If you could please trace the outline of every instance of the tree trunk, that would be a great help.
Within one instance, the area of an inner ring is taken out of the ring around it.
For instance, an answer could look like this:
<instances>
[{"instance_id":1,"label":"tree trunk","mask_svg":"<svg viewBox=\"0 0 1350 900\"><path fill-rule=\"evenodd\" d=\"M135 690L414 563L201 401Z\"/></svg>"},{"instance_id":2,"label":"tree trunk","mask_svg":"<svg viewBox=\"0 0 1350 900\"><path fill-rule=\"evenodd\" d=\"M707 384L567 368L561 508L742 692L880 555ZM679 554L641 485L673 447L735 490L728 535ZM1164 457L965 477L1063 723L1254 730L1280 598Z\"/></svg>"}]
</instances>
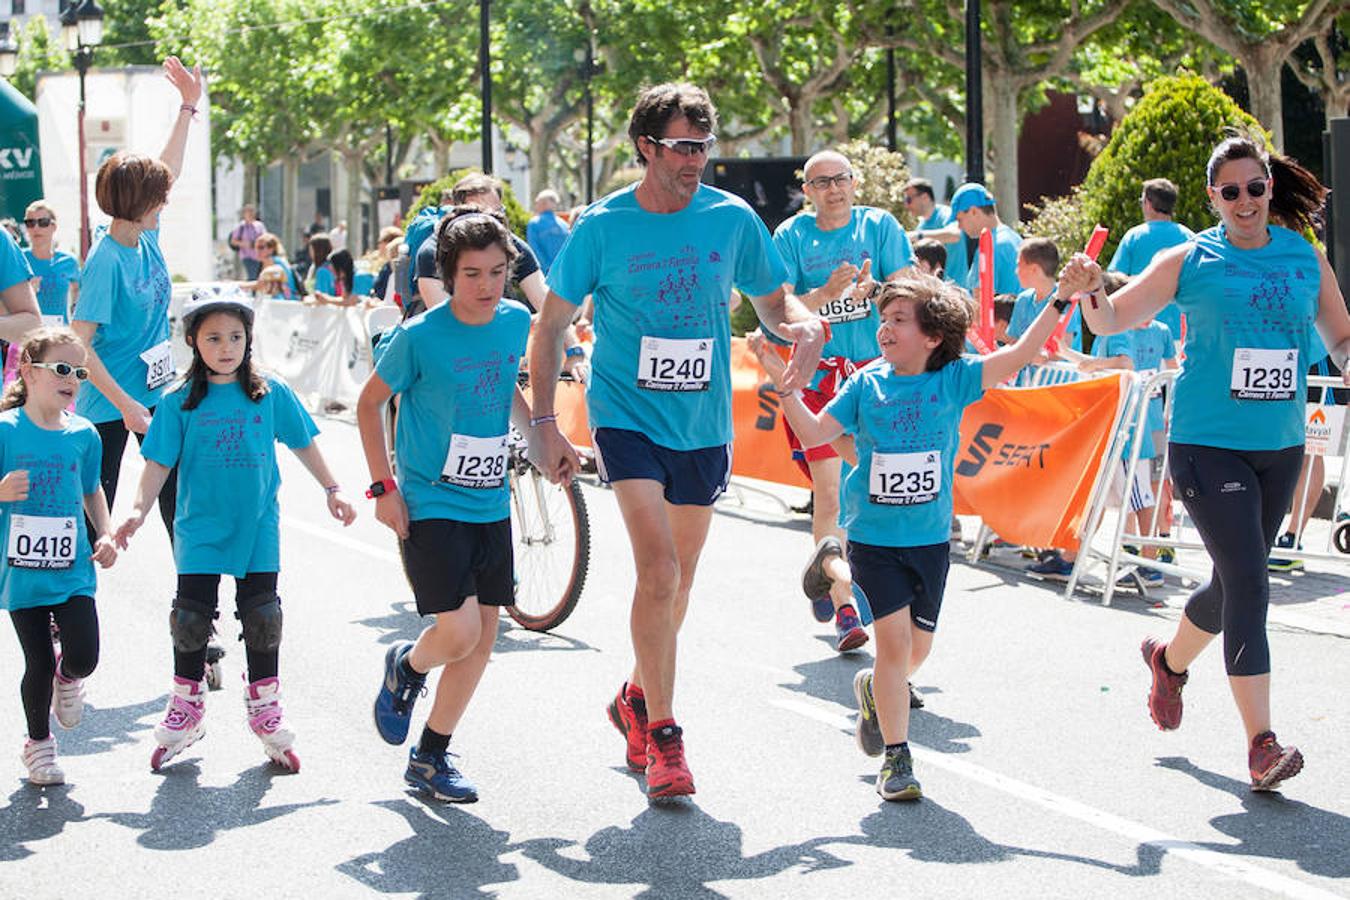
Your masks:
<instances>
[{"instance_id":1,"label":"tree trunk","mask_svg":"<svg viewBox=\"0 0 1350 900\"><path fill-rule=\"evenodd\" d=\"M804 98L798 98L790 101L791 105L789 109L788 116L791 139L791 152L793 156L806 156L811 153L814 140L814 130L811 112L811 100Z\"/></svg>"},{"instance_id":2,"label":"tree trunk","mask_svg":"<svg viewBox=\"0 0 1350 900\"><path fill-rule=\"evenodd\" d=\"M286 156L282 162L283 169L282 188L282 223L280 235L283 246L295 249L291 245L299 239L299 229L297 221L297 210L299 187L300 158L298 152Z\"/></svg>"},{"instance_id":3,"label":"tree trunk","mask_svg":"<svg viewBox=\"0 0 1350 900\"><path fill-rule=\"evenodd\" d=\"M433 148L433 158L434 178L441 178L449 174L449 162L451 143L434 134L428 134L428 138Z\"/></svg>"},{"instance_id":4,"label":"tree trunk","mask_svg":"<svg viewBox=\"0 0 1350 900\"><path fill-rule=\"evenodd\" d=\"M1281 76L1284 63L1284 55L1278 49L1264 46L1250 49L1239 61L1247 77L1252 115L1271 132L1275 149L1282 151L1284 146L1284 130L1282 116Z\"/></svg>"},{"instance_id":5,"label":"tree trunk","mask_svg":"<svg viewBox=\"0 0 1350 900\"><path fill-rule=\"evenodd\" d=\"M549 166L550 146L557 134L553 132L531 130L528 151L530 193L529 197L518 198L528 210L532 209L533 200L539 192L550 186L549 179ZM582 165L584 169L584 148ZM582 189L584 193L584 182Z\"/></svg>"},{"instance_id":6,"label":"tree trunk","mask_svg":"<svg viewBox=\"0 0 1350 900\"><path fill-rule=\"evenodd\" d=\"M361 212L362 186L362 160L365 154L365 148L357 147L343 153L342 158L346 184L345 197L345 218L348 224L347 231L347 246L353 257L358 257L364 252L366 241Z\"/></svg>"},{"instance_id":7,"label":"tree trunk","mask_svg":"<svg viewBox=\"0 0 1350 900\"><path fill-rule=\"evenodd\" d=\"M1017 87L1001 77L986 78L984 87L988 133L986 137L987 159L992 177L991 191L996 199L998 214L1004 222L1015 227L1020 218L1019 184L1017 171L1019 116Z\"/></svg>"},{"instance_id":8,"label":"tree trunk","mask_svg":"<svg viewBox=\"0 0 1350 900\"><path fill-rule=\"evenodd\" d=\"M243 166L243 204L253 204L258 211L259 217L261 217L261 211L259 207L258 186L258 165L246 162Z\"/></svg>"}]
</instances>

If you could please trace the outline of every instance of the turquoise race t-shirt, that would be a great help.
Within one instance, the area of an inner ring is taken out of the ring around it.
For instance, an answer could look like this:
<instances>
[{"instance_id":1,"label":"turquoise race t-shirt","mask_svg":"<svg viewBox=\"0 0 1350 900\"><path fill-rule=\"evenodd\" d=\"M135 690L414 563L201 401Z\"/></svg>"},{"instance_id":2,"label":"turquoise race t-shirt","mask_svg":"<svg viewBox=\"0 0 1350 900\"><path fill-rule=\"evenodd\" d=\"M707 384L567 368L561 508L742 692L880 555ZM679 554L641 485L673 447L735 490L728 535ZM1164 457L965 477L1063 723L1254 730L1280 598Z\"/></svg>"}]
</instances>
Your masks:
<instances>
[{"instance_id":1,"label":"turquoise race t-shirt","mask_svg":"<svg viewBox=\"0 0 1350 900\"><path fill-rule=\"evenodd\" d=\"M994 294L1017 294L1022 288L1016 273L1019 249L1022 242L1021 236L1012 228L1001 222L992 233L994 252ZM975 241L977 249L965 274L965 286L978 300L979 263L981 254L978 250L978 241ZM957 248L962 245L958 241Z\"/></svg>"},{"instance_id":2,"label":"turquoise race t-shirt","mask_svg":"<svg viewBox=\"0 0 1350 900\"><path fill-rule=\"evenodd\" d=\"M1313 341L1321 278L1318 254L1302 236L1283 227L1269 226L1270 241L1262 248L1247 250L1236 248L1228 241L1222 224L1198 234L1179 271L1176 303L1189 322L1185 362L1176 383L1171 439L1176 442L1242 450L1280 449L1304 444L1304 408L1307 371L1322 351Z\"/></svg>"},{"instance_id":3,"label":"turquoise race t-shirt","mask_svg":"<svg viewBox=\"0 0 1350 900\"><path fill-rule=\"evenodd\" d=\"M146 408L154 408L173 375L172 362L164 362L170 337L169 308L171 292L170 278L158 242L158 230L142 231L136 247L126 247L105 232L96 239L81 275L79 296L72 319L98 324L91 345L114 381L130 396ZM75 410L96 423L119 421L123 415L90 381L82 384Z\"/></svg>"},{"instance_id":4,"label":"turquoise race t-shirt","mask_svg":"<svg viewBox=\"0 0 1350 900\"><path fill-rule=\"evenodd\" d=\"M846 262L861 268L870 259L872 277L880 281L915 262L909 240L891 213L866 206L854 206L849 222L839 228L823 232L817 225L815 212L801 212L781 224L774 233L773 242L786 264L789 274L787 282L798 295L823 286L837 267ZM822 357L840 356L855 362L868 361L880 355L876 335L880 321L874 304L866 300L858 301L832 298L817 312L831 324L831 338L822 350ZM826 373L817 371L810 385L814 389Z\"/></svg>"},{"instance_id":5,"label":"turquoise race t-shirt","mask_svg":"<svg viewBox=\"0 0 1350 900\"><path fill-rule=\"evenodd\" d=\"M590 427L641 431L657 444L678 451L728 444L733 440L731 407L729 302L733 286L752 296L769 295L789 281L788 272L762 221L740 197L702 184L682 211L664 214L649 213L638 205L632 185L595 202L579 219L548 274L549 288L576 306L593 293L595 345L587 394Z\"/></svg>"},{"instance_id":6,"label":"turquoise race t-shirt","mask_svg":"<svg viewBox=\"0 0 1350 900\"><path fill-rule=\"evenodd\" d=\"M71 254L54 250L52 257L46 260L36 257L30 248L24 251L24 255L35 277L39 279L37 298L44 324L64 325L69 323L69 285L80 278L78 260Z\"/></svg>"},{"instance_id":7,"label":"turquoise race t-shirt","mask_svg":"<svg viewBox=\"0 0 1350 900\"><path fill-rule=\"evenodd\" d=\"M0 228L0 265L0 292L15 285L31 279L33 275L23 253L7 230Z\"/></svg>"},{"instance_id":8,"label":"turquoise race t-shirt","mask_svg":"<svg viewBox=\"0 0 1350 900\"><path fill-rule=\"evenodd\" d=\"M877 359L851 376L824 410L855 436L858 464L844 475L839 522L851 539L868 544L893 547L923 546L947 542L951 532L953 467L959 444L959 427L965 408L983 395L983 359L962 357L938 370L917 375L898 375L885 359Z\"/></svg>"},{"instance_id":9,"label":"turquoise race t-shirt","mask_svg":"<svg viewBox=\"0 0 1350 900\"><path fill-rule=\"evenodd\" d=\"M28 471L30 493L25 501L0 503L0 549L5 553L0 562L0 607L8 610L57 605L75 596L95 596L96 576L85 525L83 498L100 487L101 439L91 422L75 414L64 414L62 427L53 431L38 427L20 407L0 412L0 477L16 470Z\"/></svg>"},{"instance_id":10,"label":"turquoise race t-shirt","mask_svg":"<svg viewBox=\"0 0 1350 900\"><path fill-rule=\"evenodd\" d=\"M1036 300L1034 288L1018 292L1007 330L1010 337L1019 338L1028 330L1046 306L1054 300L1056 292L1052 290L1043 300ZM1082 315L1080 309L1075 308L1066 330L1066 337L1069 341L1071 349L1081 352L1082 342Z\"/></svg>"},{"instance_id":11,"label":"turquoise race t-shirt","mask_svg":"<svg viewBox=\"0 0 1350 900\"><path fill-rule=\"evenodd\" d=\"M181 407L189 389L186 382L165 394L155 414L141 450L144 457L167 467L179 465L174 551L179 574L227 574L238 578L253 572L276 572L280 568L278 495L280 479L275 446L278 441L295 450L307 447L319 430L289 387L275 378L267 378L269 390L258 402L251 401L237 381L210 385L201 403L189 412Z\"/></svg>"},{"instance_id":12,"label":"turquoise race t-shirt","mask_svg":"<svg viewBox=\"0 0 1350 900\"><path fill-rule=\"evenodd\" d=\"M400 398L395 441L398 463L398 481L412 520L441 519L475 523L496 522L509 517L509 488L505 475L510 416L516 383L530 328L530 313L522 304L502 298L490 323L468 326L453 316L452 301L441 304L401 325L386 342L375 371Z\"/></svg>"},{"instance_id":13,"label":"turquoise race t-shirt","mask_svg":"<svg viewBox=\"0 0 1350 900\"><path fill-rule=\"evenodd\" d=\"M1134 328L1122 333L1097 337L1092 348L1094 356L1104 359L1123 355L1130 359L1135 371L1144 379L1163 368L1163 362L1176 358L1176 349L1169 327L1155 319L1141 328ZM1140 459L1151 459L1158 453L1152 438L1152 433L1165 428L1163 400L1160 393L1148 400L1148 415L1145 434L1140 453Z\"/></svg>"},{"instance_id":14,"label":"turquoise race t-shirt","mask_svg":"<svg viewBox=\"0 0 1350 900\"><path fill-rule=\"evenodd\" d=\"M1195 235L1188 227L1172 221L1154 221L1140 224L1126 231L1107 269L1133 277L1143 272L1159 252L1193 239ZM1174 302L1170 302L1154 316L1170 329L1175 340L1180 337L1180 311Z\"/></svg>"}]
</instances>

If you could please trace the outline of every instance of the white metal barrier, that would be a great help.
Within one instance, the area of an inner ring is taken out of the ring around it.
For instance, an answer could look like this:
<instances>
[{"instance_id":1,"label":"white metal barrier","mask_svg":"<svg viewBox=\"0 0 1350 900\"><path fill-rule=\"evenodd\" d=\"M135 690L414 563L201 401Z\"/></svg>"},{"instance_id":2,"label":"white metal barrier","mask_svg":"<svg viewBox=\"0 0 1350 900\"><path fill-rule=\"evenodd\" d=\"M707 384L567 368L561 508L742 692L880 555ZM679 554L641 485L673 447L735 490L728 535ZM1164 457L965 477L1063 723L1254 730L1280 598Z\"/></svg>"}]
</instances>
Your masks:
<instances>
[{"instance_id":1,"label":"white metal barrier","mask_svg":"<svg viewBox=\"0 0 1350 900\"><path fill-rule=\"evenodd\" d=\"M1104 566L1102 603L1109 606L1119 582L1143 565L1197 584L1209 575L1208 556L1203 567L1168 563L1127 550L1126 546L1171 548L1175 551L1205 551L1198 534L1187 540L1185 508L1171 498L1169 461L1170 443L1165 439L1156 450L1162 457L1162 478L1146 535L1126 531L1128 486L1113 498L1109 479L1095 488L1080 541L1080 551L1065 590L1066 598L1081 584L1084 574L1099 565ZM1339 460L1339 474L1335 486L1331 529L1321 550L1291 548L1274 551L1281 558L1345 562L1350 551L1350 522L1336 522L1336 510L1340 510L1350 467L1350 453L1344 452L1344 407L1324 406L1330 390L1343 385L1339 378L1309 376L1308 385L1323 391L1318 403L1310 403L1309 454ZM1131 395L1126 416L1106 452L1102 472L1133 472L1141 453L1143 441L1130 442L1130 434L1142 434L1148 425L1148 397L1174 384L1178 370L1162 370L1143 379L1133 374ZM1165 501L1175 506L1171 536L1165 537L1157 533ZM1174 391L1165 390L1164 435L1170 435ZM1114 525L1104 547L1096 542L1107 513L1115 513ZM1302 503L1314 502L1309 480L1304 483ZM1134 587L1147 597L1147 585L1136 577ZM1318 409L1341 411L1316 416ZM1337 542L1346 549L1335 553Z\"/></svg>"}]
</instances>

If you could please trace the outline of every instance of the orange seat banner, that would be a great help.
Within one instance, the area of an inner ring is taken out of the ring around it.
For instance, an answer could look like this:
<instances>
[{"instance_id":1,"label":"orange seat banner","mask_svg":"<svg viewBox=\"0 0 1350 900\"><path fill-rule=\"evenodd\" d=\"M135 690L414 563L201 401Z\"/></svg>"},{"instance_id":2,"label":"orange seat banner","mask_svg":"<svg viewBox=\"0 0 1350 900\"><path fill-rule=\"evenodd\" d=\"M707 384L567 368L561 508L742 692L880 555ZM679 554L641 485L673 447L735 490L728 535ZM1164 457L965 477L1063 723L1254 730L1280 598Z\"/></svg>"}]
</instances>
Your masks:
<instances>
[{"instance_id":1,"label":"orange seat banner","mask_svg":"<svg viewBox=\"0 0 1350 900\"><path fill-rule=\"evenodd\" d=\"M1036 388L994 388L965 412L953 484L956 513L980 516L993 530L1010 543L1075 550L1091 492L1126 388L1121 376ZM733 338L731 348L734 438L732 474L798 487L809 487L809 481L792 460L782 424L781 402L770 379L743 338ZM558 385L555 407L560 429L576 445L591 446L583 388L570 382Z\"/></svg>"},{"instance_id":2,"label":"orange seat banner","mask_svg":"<svg viewBox=\"0 0 1350 900\"><path fill-rule=\"evenodd\" d=\"M953 480L956 513L978 515L1000 538L1017 545L1076 550L1093 486L1112 435L1126 385L1122 375L1036 388L996 388L967 408L961 424L961 439Z\"/></svg>"}]
</instances>

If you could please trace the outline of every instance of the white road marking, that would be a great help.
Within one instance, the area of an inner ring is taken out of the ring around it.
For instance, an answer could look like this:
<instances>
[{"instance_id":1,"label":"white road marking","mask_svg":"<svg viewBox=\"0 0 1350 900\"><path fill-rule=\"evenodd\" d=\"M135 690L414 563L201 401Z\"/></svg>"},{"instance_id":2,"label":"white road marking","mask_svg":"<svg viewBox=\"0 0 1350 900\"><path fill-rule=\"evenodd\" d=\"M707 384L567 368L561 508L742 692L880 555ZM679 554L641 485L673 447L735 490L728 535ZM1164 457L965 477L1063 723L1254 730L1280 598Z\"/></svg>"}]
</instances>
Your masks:
<instances>
[{"instance_id":1,"label":"white road marking","mask_svg":"<svg viewBox=\"0 0 1350 900\"><path fill-rule=\"evenodd\" d=\"M1260 867L1238 857L1217 852L1143 825L1003 775L975 764L921 746L910 741L912 755L923 762L1049 810L1146 845L1153 846L1252 886L1298 900L1341 900L1339 896L1306 883ZM854 717L817 704L794 698L779 698L770 701L772 705L841 730L853 731Z\"/></svg>"},{"instance_id":2,"label":"white road marking","mask_svg":"<svg viewBox=\"0 0 1350 900\"><path fill-rule=\"evenodd\" d=\"M377 547L369 543L349 536L331 526L318 526L290 516L282 516L282 525L316 537L322 538L345 548L357 551L377 559L402 564L398 553Z\"/></svg>"}]
</instances>

